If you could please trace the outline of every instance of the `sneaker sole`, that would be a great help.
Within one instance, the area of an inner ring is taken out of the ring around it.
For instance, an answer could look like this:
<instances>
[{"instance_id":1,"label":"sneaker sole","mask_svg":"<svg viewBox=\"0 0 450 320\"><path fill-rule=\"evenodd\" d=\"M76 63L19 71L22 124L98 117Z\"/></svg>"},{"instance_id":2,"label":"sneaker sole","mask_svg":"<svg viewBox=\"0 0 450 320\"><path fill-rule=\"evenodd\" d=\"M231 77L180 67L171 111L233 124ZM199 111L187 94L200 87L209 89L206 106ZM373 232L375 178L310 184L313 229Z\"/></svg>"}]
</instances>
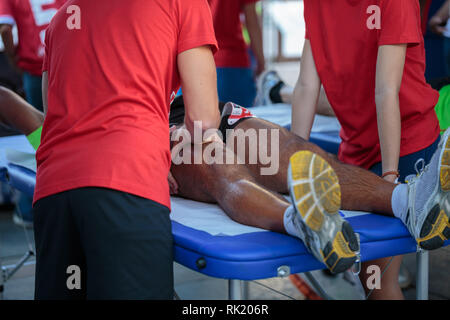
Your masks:
<instances>
[{"instance_id":1,"label":"sneaker sole","mask_svg":"<svg viewBox=\"0 0 450 320\"><path fill-rule=\"evenodd\" d=\"M357 238L350 224L339 215L339 211L341 203L341 192L337 175L329 164L319 156L308 151L299 151L290 158L289 173L289 184L291 197L297 212L302 222L308 227L310 231L316 234L320 240L320 251L322 260L331 272L335 273L339 273L351 268L356 261L357 257L355 252L359 250L359 246Z\"/></svg>"},{"instance_id":2,"label":"sneaker sole","mask_svg":"<svg viewBox=\"0 0 450 320\"><path fill-rule=\"evenodd\" d=\"M417 241L421 248L428 250L433 250L442 247L446 240L450 239L450 223L449 219L450 215L450 138L449 140L450 131L445 133L443 137L445 145L443 147L440 163L440 188L439 192L442 194L440 203L435 205L430 211L421 229L420 237Z\"/></svg>"}]
</instances>

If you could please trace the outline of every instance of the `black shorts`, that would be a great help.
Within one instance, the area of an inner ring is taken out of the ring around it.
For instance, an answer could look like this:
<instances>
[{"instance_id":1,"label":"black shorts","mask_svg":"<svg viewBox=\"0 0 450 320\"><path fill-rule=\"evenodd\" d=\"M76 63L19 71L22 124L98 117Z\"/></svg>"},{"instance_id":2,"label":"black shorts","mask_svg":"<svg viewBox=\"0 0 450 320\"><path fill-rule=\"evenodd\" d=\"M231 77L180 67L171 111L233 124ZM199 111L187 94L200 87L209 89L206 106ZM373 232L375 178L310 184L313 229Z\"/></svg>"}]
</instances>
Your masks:
<instances>
[{"instance_id":1,"label":"black shorts","mask_svg":"<svg viewBox=\"0 0 450 320\"><path fill-rule=\"evenodd\" d=\"M227 130L231 130L235 128L238 124L250 118L256 117L250 112L250 110L236 104L229 102L227 103L219 102L219 111L221 115L221 122L219 127L219 131L221 132L224 142L226 143L227 134ZM171 108L169 120L170 126L178 126L184 123L185 111L185 107L183 99L183 96L179 96L171 103Z\"/></svg>"},{"instance_id":2,"label":"black shorts","mask_svg":"<svg viewBox=\"0 0 450 320\"><path fill-rule=\"evenodd\" d=\"M255 117L249 110L233 103L229 102L223 107L222 112L222 116L221 123L219 127L219 130L221 133L225 144L227 141L227 134L230 132L227 130L234 130L236 126L244 121Z\"/></svg>"},{"instance_id":3,"label":"black shorts","mask_svg":"<svg viewBox=\"0 0 450 320\"><path fill-rule=\"evenodd\" d=\"M35 299L173 299L173 241L168 208L153 201L115 190L99 188L80 188L49 196L38 201L34 207L34 227L36 247L36 266ZM76 279L70 277L76 275L71 266L79 267L81 288L73 288Z\"/></svg>"}]
</instances>

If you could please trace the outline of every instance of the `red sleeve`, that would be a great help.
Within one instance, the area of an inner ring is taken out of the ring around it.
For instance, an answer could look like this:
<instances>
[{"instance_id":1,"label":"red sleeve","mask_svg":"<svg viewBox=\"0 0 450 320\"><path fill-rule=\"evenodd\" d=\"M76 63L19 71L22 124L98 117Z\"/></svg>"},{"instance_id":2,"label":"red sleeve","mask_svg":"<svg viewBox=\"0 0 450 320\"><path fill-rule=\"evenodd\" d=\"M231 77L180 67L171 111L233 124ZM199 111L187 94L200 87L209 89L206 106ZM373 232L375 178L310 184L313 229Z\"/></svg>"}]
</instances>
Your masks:
<instances>
[{"instance_id":1,"label":"red sleeve","mask_svg":"<svg viewBox=\"0 0 450 320\"><path fill-rule=\"evenodd\" d=\"M383 0L380 2L381 8L381 29L379 34L378 45L380 46L384 45L405 44L413 45L418 44L422 41L420 7L418 0Z\"/></svg>"},{"instance_id":2,"label":"red sleeve","mask_svg":"<svg viewBox=\"0 0 450 320\"><path fill-rule=\"evenodd\" d=\"M7 0L0 0L0 24L4 24L15 25L15 21L13 12L11 4L11 1Z\"/></svg>"},{"instance_id":3,"label":"red sleeve","mask_svg":"<svg viewBox=\"0 0 450 320\"><path fill-rule=\"evenodd\" d=\"M195 48L207 45L211 46L213 53L214 53L218 50L218 46L213 26L213 22L210 8L206 0L192 0L188 1L184 0L179 0L179 27L178 50L178 54L185 51Z\"/></svg>"}]
</instances>

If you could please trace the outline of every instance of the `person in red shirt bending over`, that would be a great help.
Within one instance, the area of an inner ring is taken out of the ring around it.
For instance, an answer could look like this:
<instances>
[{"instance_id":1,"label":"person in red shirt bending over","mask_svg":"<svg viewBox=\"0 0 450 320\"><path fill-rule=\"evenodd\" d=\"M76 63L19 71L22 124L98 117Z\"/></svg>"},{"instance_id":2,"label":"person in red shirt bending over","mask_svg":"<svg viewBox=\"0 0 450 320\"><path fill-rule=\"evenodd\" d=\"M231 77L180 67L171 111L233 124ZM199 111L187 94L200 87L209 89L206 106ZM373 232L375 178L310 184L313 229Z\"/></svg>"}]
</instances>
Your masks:
<instances>
[{"instance_id":1,"label":"person in red shirt bending over","mask_svg":"<svg viewBox=\"0 0 450 320\"><path fill-rule=\"evenodd\" d=\"M23 72L23 83L27 101L36 108L42 111L42 89L41 91L43 56L44 58L44 45L45 31L56 12L67 0L2 0L0 3L0 27L3 41L5 45L5 51L11 63ZM12 29L15 24L18 30L19 40L17 49L14 44Z\"/></svg>"},{"instance_id":2,"label":"person in red shirt bending over","mask_svg":"<svg viewBox=\"0 0 450 320\"><path fill-rule=\"evenodd\" d=\"M217 47L210 10L206 0L132 0L70 0L58 11L47 30L43 80L44 110L46 114L42 132L42 141L36 155L37 171L34 204L36 251L36 299L173 299L173 243L169 216L170 204L168 176L171 163L169 136L169 105L179 87L183 85L186 107L186 127L193 134L195 121L200 121L195 130L200 132L218 128L220 121L213 54ZM68 289L68 272L81 274L81 283L74 282Z\"/></svg>"},{"instance_id":3,"label":"person in red shirt bending over","mask_svg":"<svg viewBox=\"0 0 450 320\"><path fill-rule=\"evenodd\" d=\"M342 142L339 153L339 160L369 169L389 181L405 181L406 176L421 171L431 158L438 145L440 129L434 108L438 100L438 93L425 82L425 53L419 2L415 0L347 0L343 1L321 0L305 0L306 40L302 60L301 73L294 92L292 128L294 132L305 139L309 138L320 90L322 84L331 105L342 126L341 134ZM378 299L402 299L403 295L397 282L401 256L393 259L382 279L381 290L374 290L369 298ZM399 218L407 224L413 219L426 219L407 210L400 210ZM364 267L375 264L383 270L388 266L390 259L367 262ZM405 207L406 203L393 199L392 206ZM364 268L361 277L365 286L367 274ZM409 186L397 189L398 193L408 192ZM446 218L436 211L436 219Z\"/></svg>"}]
</instances>

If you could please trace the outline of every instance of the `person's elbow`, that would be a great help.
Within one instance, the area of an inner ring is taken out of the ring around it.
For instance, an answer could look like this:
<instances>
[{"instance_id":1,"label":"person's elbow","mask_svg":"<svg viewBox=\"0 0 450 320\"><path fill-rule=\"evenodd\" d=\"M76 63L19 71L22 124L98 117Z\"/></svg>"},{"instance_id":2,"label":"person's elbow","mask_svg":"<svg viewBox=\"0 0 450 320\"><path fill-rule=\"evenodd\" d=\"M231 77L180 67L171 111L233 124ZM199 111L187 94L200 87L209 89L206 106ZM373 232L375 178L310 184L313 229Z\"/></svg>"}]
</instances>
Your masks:
<instances>
[{"instance_id":1,"label":"person's elbow","mask_svg":"<svg viewBox=\"0 0 450 320\"><path fill-rule=\"evenodd\" d=\"M295 96L316 95L318 95L320 91L320 86L321 88L320 82L309 81L305 81L301 79L300 78L297 82L296 86L294 88L294 92Z\"/></svg>"},{"instance_id":2,"label":"person's elbow","mask_svg":"<svg viewBox=\"0 0 450 320\"><path fill-rule=\"evenodd\" d=\"M375 90L375 100L377 108L378 109L390 106L393 103L397 102L399 98L400 88L400 86L390 85L392 86L377 86Z\"/></svg>"}]
</instances>

